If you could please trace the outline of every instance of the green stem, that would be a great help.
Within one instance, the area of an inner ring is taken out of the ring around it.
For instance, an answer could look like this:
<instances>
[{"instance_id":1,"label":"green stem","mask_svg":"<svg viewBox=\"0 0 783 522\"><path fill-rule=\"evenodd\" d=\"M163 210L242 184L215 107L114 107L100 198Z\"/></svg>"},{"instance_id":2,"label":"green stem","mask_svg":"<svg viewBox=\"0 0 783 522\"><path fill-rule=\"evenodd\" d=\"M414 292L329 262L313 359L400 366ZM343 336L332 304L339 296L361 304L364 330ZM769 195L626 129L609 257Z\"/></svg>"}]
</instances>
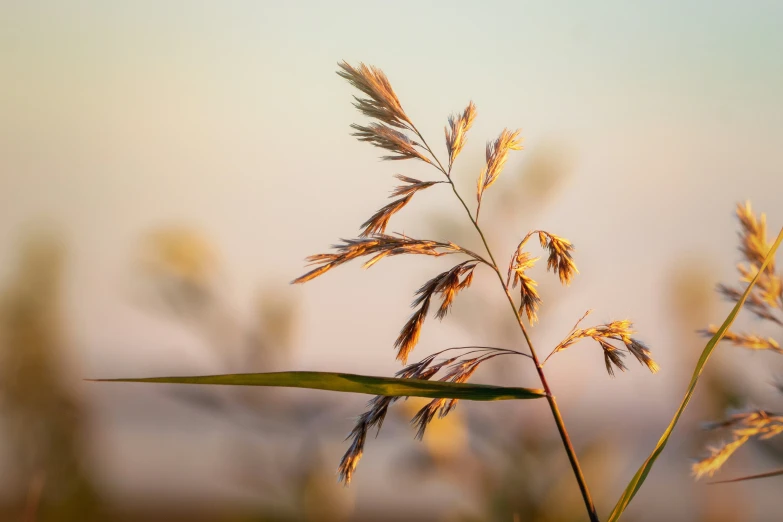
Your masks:
<instances>
[{"instance_id":1,"label":"green stem","mask_svg":"<svg viewBox=\"0 0 783 522\"><path fill-rule=\"evenodd\" d=\"M445 170L437 157L416 128L412 126L412 131L417 134L425 148L437 163L437 167L446 177L455 195L462 205L475 229L478 233L491 260L490 266L496 274L502 286L528 346L541 383L545 391L547 399L558 429L562 441L581 492L591 522L599 522L596 510L574 448L564 422L555 397L552 393L541 364L538 358L529 335L509 289L505 282L483 232L477 221L477 215L475 219L464 200L459 194L453 181L450 176L450 170Z\"/></svg>"}]
</instances>

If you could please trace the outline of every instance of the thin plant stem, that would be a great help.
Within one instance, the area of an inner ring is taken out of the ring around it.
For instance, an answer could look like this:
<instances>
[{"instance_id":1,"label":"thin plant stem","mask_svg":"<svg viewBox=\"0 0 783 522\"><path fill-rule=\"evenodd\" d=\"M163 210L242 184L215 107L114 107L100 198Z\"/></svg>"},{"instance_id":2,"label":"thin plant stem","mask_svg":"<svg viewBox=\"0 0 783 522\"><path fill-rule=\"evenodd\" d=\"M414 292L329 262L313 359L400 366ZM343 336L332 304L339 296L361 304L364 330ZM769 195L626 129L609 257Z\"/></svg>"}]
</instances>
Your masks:
<instances>
[{"instance_id":1,"label":"thin plant stem","mask_svg":"<svg viewBox=\"0 0 783 522\"><path fill-rule=\"evenodd\" d=\"M543 364L539 361L532 342L506 282L504 280L490 247L482 230L477 221L478 211L475 219L464 200L460 195L450 175L450 170L446 170L416 127L412 125L411 129L421 139L423 146L433 158L437 164L436 168L445 175L454 193L464 208L473 226L478 233L491 260L490 266L496 274L502 286L528 346L531 358L534 363L541 383L545 391L547 400L554 418L562 441L581 492L591 522L600 522L583 473L555 397L552 393L543 370Z\"/></svg>"},{"instance_id":2,"label":"thin plant stem","mask_svg":"<svg viewBox=\"0 0 783 522\"><path fill-rule=\"evenodd\" d=\"M593 310L588 310L576 323L572 329L569 333L568 338L575 333L579 325ZM544 366L546 363L561 347L560 345L557 345L544 360L541 365Z\"/></svg>"}]
</instances>

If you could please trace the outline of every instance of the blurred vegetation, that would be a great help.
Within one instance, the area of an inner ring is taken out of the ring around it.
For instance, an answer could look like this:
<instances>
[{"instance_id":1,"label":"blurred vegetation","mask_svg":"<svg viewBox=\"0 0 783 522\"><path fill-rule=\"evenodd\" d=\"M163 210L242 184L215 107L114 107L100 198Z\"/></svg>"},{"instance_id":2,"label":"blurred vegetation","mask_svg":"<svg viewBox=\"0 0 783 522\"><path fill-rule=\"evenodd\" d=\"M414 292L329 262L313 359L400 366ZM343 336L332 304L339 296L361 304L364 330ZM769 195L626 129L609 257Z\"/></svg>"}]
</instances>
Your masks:
<instances>
[{"instance_id":1,"label":"blurred vegetation","mask_svg":"<svg viewBox=\"0 0 783 522\"><path fill-rule=\"evenodd\" d=\"M75 391L74 376L67 373L64 357L67 340L64 330L61 295L66 252L63 243L55 234L40 232L27 236L21 247L15 272L3 291L0 306L0 389L2 393L2 410L8 453L11 460L13 481L16 485L12 501L23 514L18 519L29 521L82 521L103 520L101 513L101 500L89 476L86 464L86 412Z\"/></svg>"},{"instance_id":2,"label":"blurred vegetation","mask_svg":"<svg viewBox=\"0 0 783 522\"><path fill-rule=\"evenodd\" d=\"M192 328L206 341L209 348L222 362L223 370L237 369L246 372L274 371L290 365L296 328L297 305L280 286L263 287L256 292L250 323L246 328L232 313L221 290L226 284L219 254L210 241L197 231L186 227L168 227L153 231L143 238L137 272L147 292L140 301L151 306L151 310L166 314ZM240 429L247 429L244 419L249 415L262 420L250 427L256 436L254 440L263 440L267 431L290 430L303 449L292 457L283 459L277 451L265 452L256 444L232 438L228 451L242 489L263 491L276 501L259 507L247 520L322 520L338 522L346 519L352 510L352 495L337 485L332 466L327 465L320 451L321 441L317 431L301 428L310 423L318 424L325 416L313 416L313 411L330 408L329 404L299 404L284 394L241 388L216 390L210 387L168 387L167 392L189 404L236 425Z\"/></svg>"},{"instance_id":3,"label":"blurred vegetation","mask_svg":"<svg viewBox=\"0 0 783 522\"><path fill-rule=\"evenodd\" d=\"M0 519L28 522L129 520L302 521L316 520L345 521L353 509L352 493L336 484L333 467L321 455L319 434L313 430L305 430L301 444L306 449L283 461L277 453L264 453L258 445L232 440L227 450L235 461L236 479L243 482L241 488L269 492L277 501L257 508L219 509L212 513L176 505L124 507L119 511L100 496L87 462L89 453L88 412L76 393L80 378L68 360L68 335L63 312L63 284L66 249L63 240L51 233L37 233L26 237L19 251L17 265L2 293L0 304L0 383L3 429L12 473L4 474L14 486L4 495L10 500L0 507ZM143 238L136 263L139 302L154 314L164 314L196 330L226 367L235 366L264 371L288 364L293 345L298 305L277 286L258 290L249 327L242 327L222 300L219 257L210 242L199 233L185 227L158 229ZM163 392L245 429L242 414L250 414L264 420L252 426L259 441L267 430L295 430L312 421L314 410L331 405L291 403L286 396L223 389L221 394L194 387L185 391L168 389Z\"/></svg>"}]
</instances>

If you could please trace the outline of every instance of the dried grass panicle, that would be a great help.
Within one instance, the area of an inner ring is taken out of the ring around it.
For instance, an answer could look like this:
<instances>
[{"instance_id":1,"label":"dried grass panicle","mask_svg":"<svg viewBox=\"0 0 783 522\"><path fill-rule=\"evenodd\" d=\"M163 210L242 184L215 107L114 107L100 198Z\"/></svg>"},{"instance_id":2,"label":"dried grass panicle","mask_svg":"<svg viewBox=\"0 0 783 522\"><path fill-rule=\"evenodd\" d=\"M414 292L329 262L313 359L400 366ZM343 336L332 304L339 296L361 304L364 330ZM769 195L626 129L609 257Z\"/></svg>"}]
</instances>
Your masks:
<instances>
[{"instance_id":1,"label":"dried grass panicle","mask_svg":"<svg viewBox=\"0 0 783 522\"><path fill-rule=\"evenodd\" d=\"M524 248L527 242L534 234L538 236L541 247L547 251L549 255L547 262L547 270L553 271L559 278L562 284L569 285L575 275L579 273L572 256L575 247L566 239L542 230L534 230L527 233L518 245L512 258L509 268L509 279L518 265L525 269L523 262L529 259L529 257L524 257ZM535 262L538 258L531 260Z\"/></svg>"},{"instance_id":2,"label":"dried grass panicle","mask_svg":"<svg viewBox=\"0 0 783 522\"><path fill-rule=\"evenodd\" d=\"M448 313L458 292L467 288L472 282L474 270L477 264L474 262L466 262L458 265L448 272L439 286L435 291L442 296L442 302L436 314L437 318L442 320Z\"/></svg>"},{"instance_id":3,"label":"dried grass panicle","mask_svg":"<svg viewBox=\"0 0 783 522\"><path fill-rule=\"evenodd\" d=\"M400 236L381 234L375 234L368 237L346 240L332 247L337 252L312 255L306 259L309 265L320 265L294 280L292 284L300 284L311 280L342 264L360 257L372 255L371 259L365 263L363 267L368 268L384 257L406 254L415 254L433 256L437 256L460 253L468 255L478 261L484 261L480 256L451 242L442 242L416 239L405 236Z\"/></svg>"},{"instance_id":4,"label":"dried grass panicle","mask_svg":"<svg viewBox=\"0 0 783 522\"><path fill-rule=\"evenodd\" d=\"M417 427L417 431L415 436L418 440L422 440L427 427L432 421L440 408L446 405L446 399L434 399L428 403L417 412L410 423Z\"/></svg>"},{"instance_id":5,"label":"dried grass panicle","mask_svg":"<svg viewBox=\"0 0 783 522\"><path fill-rule=\"evenodd\" d=\"M445 375L439 379L440 381L458 383L466 382L475 372L481 363L498 356L514 353L509 351L489 349L486 353L467 359L451 358L447 366L443 363L438 368L448 367ZM410 422L417 427L416 439L422 440L427 428L437 414L439 418L443 418L456 407L459 399L433 399L418 411Z\"/></svg>"},{"instance_id":6,"label":"dried grass panicle","mask_svg":"<svg viewBox=\"0 0 783 522\"><path fill-rule=\"evenodd\" d=\"M762 439L766 439L783 432L783 416L777 413L760 409L752 409L754 410L736 412L729 414L726 419L721 421L708 423L704 425L704 429L708 430L729 429L736 435L745 436L757 436Z\"/></svg>"},{"instance_id":7,"label":"dried grass panicle","mask_svg":"<svg viewBox=\"0 0 783 522\"><path fill-rule=\"evenodd\" d=\"M473 271L477 263L473 261L466 261L458 264L449 270L441 273L426 282L417 292L411 307L418 307L403 327L394 345L398 350L397 358L405 364L408 356L418 342L422 326L428 312L431 299L437 294L441 294L442 302L436 314L437 319L442 319L448 312L457 293L468 286L472 280Z\"/></svg>"},{"instance_id":8,"label":"dried grass panicle","mask_svg":"<svg viewBox=\"0 0 783 522\"><path fill-rule=\"evenodd\" d=\"M405 176L397 173L394 177L407 184L408 185L401 185L395 188L390 197L407 196L436 184L445 183L442 181L423 181L413 178Z\"/></svg>"},{"instance_id":9,"label":"dried grass panicle","mask_svg":"<svg viewBox=\"0 0 783 522\"><path fill-rule=\"evenodd\" d=\"M780 326L783 326L783 319L779 318L775 315L775 310L756 292L752 292L748 297L745 303L744 307L759 318L773 322ZM743 293L741 290L720 283L717 287L717 291L727 300L735 303L740 300Z\"/></svg>"},{"instance_id":10,"label":"dried grass panicle","mask_svg":"<svg viewBox=\"0 0 783 522\"><path fill-rule=\"evenodd\" d=\"M445 128L445 138L447 150L449 157L448 169L450 173L452 165L466 143L466 134L471 127L476 115L476 108L472 101L471 101L461 115L457 116L453 115L449 117L448 124Z\"/></svg>"},{"instance_id":11,"label":"dried grass panicle","mask_svg":"<svg viewBox=\"0 0 783 522\"><path fill-rule=\"evenodd\" d=\"M512 132L507 129L503 130L497 139L487 143L485 152L486 160L486 164L481 173L478 179L477 186L477 199L480 205L484 191L492 185L498 178L507 160L510 150L522 150L521 140L519 137L519 130Z\"/></svg>"},{"instance_id":12,"label":"dried grass panicle","mask_svg":"<svg viewBox=\"0 0 783 522\"><path fill-rule=\"evenodd\" d=\"M352 440L347 451L343 456L338 467L338 480L348 486L352 480L353 475L360 459L363 455L367 432L366 424L360 423L354 427L349 436Z\"/></svg>"},{"instance_id":13,"label":"dried grass panicle","mask_svg":"<svg viewBox=\"0 0 783 522\"><path fill-rule=\"evenodd\" d=\"M520 287L520 304L518 312L521 316L522 312L527 316L528 320L531 324L535 324L538 320L537 311L542 300L539 295L535 287L537 283L532 279L523 275L519 278L521 282Z\"/></svg>"},{"instance_id":14,"label":"dried grass panicle","mask_svg":"<svg viewBox=\"0 0 783 522\"><path fill-rule=\"evenodd\" d=\"M526 243L534 234L538 235L541 247L548 251L548 270L552 270L556 273L563 284L568 285L578 271L572 257L574 247L568 240L550 233L536 230L528 233L519 244L509 264L506 285L512 288L520 287L520 298L519 315L525 314L532 325L537 321L537 311L542 301L535 288L537 284L535 280L527 276L525 272L533 267L538 258L534 258L524 250Z\"/></svg>"},{"instance_id":15,"label":"dried grass panicle","mask_svg":"<svg viewBox=\"0 0 783 522\"><path fill-rule=\"evenodd\" d=\"M656 373L660 368L651 357L651 352L645 344L632 336L635 332L631 329L632 323L627 320L621 320L582 329L575 326L566 338L557 345L547 359L556 353L564 350L582 339L592 339L600 345L603 351L608 373L613 376L615 367L624 372L627 368L622 359L626 354L621 352L618 347L614 345L609 341L618 341L623 344L627 352L633 355L640 363L648 368L652 373Z\"/></svg>"},{"instance_id":16,"label":"dried grass panicle","mask_svg":"<svg viewBox=\"0 0 783 522\"><path fill-rule=\"evenodd\" d=\"M763 263L772 245L767 236L766 215L763 213L757 217L753 212L751 204L748 200L744 205L740 204L737 205L736 214L739 220L742 229L739 233L741 242L740 249L748 263L755 264L759 266ZM767 266L768 272L775 273L774 259L771 259Z\"/></svg>"},{"instance_id":17,"label":"dried grass panicle","mask_svg":"<svg viewBox=\"0 0 783 522\"><path fill-rule=\"evenodd\" d=\"M418 362L410 364L396 373L396 377L428 380L446 367L448 372L439 380L453 382L465 382L482 362L500 355L519 354L515 351L494 347L469 346L448 348L430 355ZM392 397L376 396L368 402L368 410L360 415L355 426L347 438L352 440L338 467L339 480L348 485L359 462L362 456L368 432L376 427L376 436L380 431L390 406L401 397ZM418 412L411 422L419 427L416 437L421 439L428 425L438 413L442 418L456 406L457 400L434 399ZM463 352L433 364L437 356L450 351ZM482 354L468 359L464 358L475 353Z\"/></svg>"},{"instance_id":18,"label":"dried grass panicle","mask_svg":"<svg viewBox=\"0 0 783 522\"><path fill-rule=\"evenodd\" d=\"M519 250L518 250L512 259L509 265L507 277L507 285L510 284L512 288L516 288L517 285L521 283L525 272L533 267L540 258L538 257L533 258L529 253Z\"/></svg>"},{"instance_id":19,"label":"dried grass panicle","mask_svg":"<svg viewBox=\"0 0 783 522\"><path fill-rule=\"evenodd\" d=\"M740 225L740 249L746 262L737 265L741 283L747 283L755 277L764 259L772 246L767 238L766 216L762 214L757 217L753 212L750 203L737 204L736 212ZM745 302L745 308L761 319L783 326L783 276L774 272L774 263L770 261L768 268L758 279L754 288ZM753 334L739 333L729 331L724 334L723 340L743 348L754 350L769 350L783 354L779 343L773 338ZM726 299L733 302L739 301L743 293L742 289L720 284L716 290ZM713 324L699 332L712 338L718 330Z\"/></svg>"},{"instance_id":20,"label":"dried grass panicle","mask_svg":"<svg viewBox=\"0 0 783 522\"><path fill-rule=\"evenodd\" d=\"M697 480L705 476L711 477L716 471L720 469L732 454L749 440L749 437L740 437L732 440L732 441L708 448L710 452L709 456L693 464L691 469L694 476Z\"/></svg>"},{"instance_id":21,"label":"dried grass panicle","mask_svg":"<svg viewBox=\"0 0 783 522\"><path fill-rule=\"evenodd\" d=\"M723 335L723 340L729 341L736 346L752 350L771 350L779 353L783 353L778 342L774 339L770 337L764 337L752 334L739 333L728 331ZM698 332L704 336L710 338L714 336L718 331L718 327L714 325L710 325L705 329Z\"/></svg>"},{"instance_id":22,"label":"dried grass panicle","mask_svg":"<svg viewBox=\"0 0 783 522\"><path fill-rule=\"evenodd\" d=\"M648 347L641 341L632 337L630 340L623 341L629 353L631 353L637 360L642 365L646 366L651 373L656 373L660 368L658 364L651 358L651 353Z\"/></svg>"},{"instance_id":23,"label":"dried grass panicle","mask_svg":"<svg viewBox=\"0 0 783 522\"><path fill-rule=\"evenodd\" d=\"M520 299L519 314L525 314L532 325L537 321L537 311L542 300L536 290L537 282L524 273L532 267L539 258L533 258L526 252L518 250L509 266L507 281L507 286L510 280L511 288L515 288L520 285Z\"/></svg>"},{"instance_id":24,"label":"dried grass panicle","mask_svg":"<svg viewBox=\"0 0 783 522\"><path fill-rule=\"evenodd\" d=\"M383 160L394 160L417 159L430 164L430 160L419 151L416 147L422 147L419 143L410 139L406 134L381 123L370 123L368 126L362 126L354 123L350 127L357 131L351 134L360 141L368 142L375 146L392 152L394 154L382 156Z\"/></svg>"},{"instance_id":25,"label":"dried grass panicle","mask_svg":"<svg viewBox=\"0 0 783 522\"><path fill-rule=\"evenodd\" d=\"M562 284L569 285L573 277L578 271L572 257L572 253L574 249L573 245L566 239L544 231L538 231L539 239L542 248L546 248L549 252L547 268L557 274Z\"/></svg>"},{"instance_id":26,"label":"dried grass panicle","mask_svg":"<svg viewBox=\"0 0 783 522\"><path fill-rule=\"evenodd\" d=\"M352 439L350 446L342 458L338 468L338 474L339 480L347 485L351 482L353 474L363 454L363 451L368 431L374 427L377 429L376 434L380 431L390 405L399 398L393 397L376 396L368 402L369 410L360 415L354 428L346 439Z\"/></svg>"},{"instance_id":27,"label":"dried grass panicle","mask_svg":"<svg viewBox=\"0 0 783 522\"><path fill-rule=\"evenodd\" d=\"M752 438L764 439L783 433L783 416L762 410L731 414L726 420L707 425L707 429L729 429L734 437L731 441L709 449L710 455L694 464L692 470L697 479L703 476L712 476L740 446ZM741 285L748 283L755 277L772 245L767 238L766 215L754 215L750 202L737 205L736 214L740 224L740 250L745 261L737 265ZM746 301L744 307L758 317L783 327L781 311L783 307L783 277L775 272L774 260L770 260L764 273L760 275ZM760 335L727 331L721 340L731 343L735 346L751 350L767 350L783 354L779 343L773 338ZM737 303L742 297L743 289L721 284L716 289L725 299ZM699 333L712 338L718 331L717 326L711 325Z\"/></svg>"},{"instance_id":28,"label":"dried grass panicle","mask_svg":"<svg viewBox=\"0 0 783 522\"><path fill-rule=\"evenodd\" d=\"M430 297L422 301L420 306L411 316L401 330L393 346L397 349L397 354L396 359L405 364L410 353L418 342L423 324L429 309L430 303Z\"/></svg>"},{"instance_id":29,"label":"dried grass panicle","mask_svg":"<svg viewBox=\"0 0 783 522\"><path fill-rule=\"evenodd\" d=\"M436 353L418 362L410 364L395 374L395 377L428 380L444 367L457 360L460 356L452 357L433 365L432 362L436 356Z\"/></svg>"},{"instance_id":30,"label":"dried grass panicle","mask_svg":"<svg viewBox=\"0 0 783 522\"><path fill-rule=\"evenodd\" d=\"M471 285L476 265L480 263L489 266L502 280L502 276L478 222L483 194L499 177L507 161L510 151L522 149L519 131L504 129L496 139L487 143L485 153L486 162L477 181L477 206L473 214L453 183L451 173L454 162L466 144L466 136L476 118L476 108L471 100L462 113L450 116L444 133L449 160L445 168L405 112L387 77L380 69L360 63L357 68L341 61L338 74L361 92L354 100L355 108L374 121L364 125L352 124L353 136L389 152L382 158L389 160L418 159L434 167L445 176L445 181L425 181L401 175L396 176L402 183L391 192L392 201L376 212L361 225L360 237L335 244L332 252L314 255L307 258L312 268L292 283L304 283L354 259L368 257L363 267L368 268L383 258L403 254L437 255L464 254L469 258L432 278L419 288L412 304L414 311L401 330L394 344L398 357L406 366L396 374L398 378L433 380L440 373L440 381L459 383L467 381L482 363L500 355L518 354L528 357L538 365L539 361L522 322L519 322L530 348L529 354L494 347L472 347L450 348L426 357L417 363L407 364L407 359L418 342L424 322L434 299L441 299L435 315L440 320L448 314L458 293ZM410 202L413 194L438 183L448 183L481 237L488 256L486 258L450 242L440 242L386 234L390 219ZM537 260L522 250L526 242L535 233L548 253L547 268L557 274L563 284L569 284L577 271L572 257L573 247L568 240L543 231L533 231L528 234L519 245L511 260L504 289L512 306L517 306L508 288L520 286L521 299L518 313L526 315L530 323L535 323L541 299L536 289L536 282L526 274ZM646 346L631 336L630 323L625 320L579 331L577 322L570 336L553 353L562 350L580 338L591 337L602 346L609 373L616 368L625 369L622 359L626 352L611 342L618 342L653 372L657 370ZM380 430L389 406L398 399L378 396L370 402L368 410L360 416L350 435L351 443L339 466L340 480L349 483L364 449L368 431L375 427ZM457 399L434 399L418 412L411 421L417 428L417 437L421 438L435 415L445 416L457 406ZM596 517L574 453L563 430L559 430L592 519ZM555 419L561 422L558 408L553 401L549 403ZM436 356L450 351L456 352L436 363ZM550 393L546 381L541 373L542 386Z\"/></svg>"},{"instance_id":31,"label":"dried grass panicle","mask_svg":"<svg viewBox=\"0 0 783 522\"><path fill-rule=\"evenodd\" d=\"M624 353L620 351L614 346L604 340L600 339L598 341L603 350L606 369L609 375L615 377L614 368L617 368L624 372L627 368L623 361Z\"/></svg>"},{"instance_id":32,"label":"dried grass panicle","mask_svg":"<svg viewBox=\"0 0 783 522\"><path fill-rule=\"evenodd\" d=\"M711 476L722 467L722 466L735 451L752 438L767 439L777 435L783 432L783 416L775 413L763 410L754 410L732 414L724 421L709 424L704 427L709 430L729 429L733 437L733 441L709 448L710 455L692 465L692 471L697 479L706 476Z\"/></svg>"},{"instance_id":33,"label":"dried grass panicle","mask_svg":"<svg viewBox=\"0 0 783 522\"><path fill-rule=\"evenodd\" d=\"M758 279L754 291L762 302L770 309L776 309L780 310L783 306L783 277L777 274L766 271ZM747 284L754 279L758 271L758 266L754 264L747 265L740 263L737 267L741 275L740 281Z\"/></svg>"},{"instance_id":34,"label":"dried grass panicle","mask_svg":"<svg viewBox=\"0 0 783 522\"><path fill-rule=\"evenodd\" d=\"M377 234L382 234L386 231L389 221L393 215L407 205L412 197L412 193L407 195L388 204L380 209L366 221L361 226L364 230L360 233L360 237L368 237Z\"/></svg>"},{"instance_id":35,"label":"dried grass panicle","mask_svg":"<svg viewBox=\"0 0 783 522\"><path fill-rule=\"evenodd\" d=\"M429 379L436 373L444 368L449 367L453 364L461 364L454 362L465 358L466 356L478 353L486 360L489 356L504 355L506 354L525 355L520 352L503 348L483 346L464 346L448 348L432 354L417 362L409 364L395 374L397 377L417 379ZM447 352L462 352L454 356L444 359L437 363L433 364L435 358Z\"/></svg>"},{"instance_id":36,"label":"dried grass panicle","mask_svg":"<svg viewBox=\"0 0 783 522\"><path fill-rule=\"evenodd\" d=\"M736 212L741 228L739 233L740 239L740 249L747 263L740 263L737 267L741 275L741 281L747 283L754 278L772 245L767 237L766 216L762 213L757 217L753 212L750 202L738 206ZM771 258L765 271L757 281L754 292L757 296L757 301L763 303L761 307L766 308L768 313L772 313L770 308L783 309L783 277L775 272L775 259Z\"/></svg>"},{"instance_id":37,"label":"dried grass panicle","mask_svg":"<svg viewBox=\"0 0 783 522\"><path fill-rule=\"evenodd\" d=\"M351 85L366 95L367 98L354 97L355 101L354 106L368 117L377 119L386 124L399 128L412 128L412 123L404 111L401 104L385 74L378 68L361 63L355 68L343 60L338 65L340 69L337 74L348 81Z\"/></svg>"},{"instance_id":38,"label":"dried grass panicle","mask_svg":"<svg viewBox=\"0 0 783 522\"><path fill-rule=\"evenodd\" d=\"M452 364L450 370L441 380L457 383L467 382L477 369L481 363L500 355L505 355L508 353L495 353L493 354L486 354L482 356ZM458 399L451 399L439 410L439 418L443 418L455 408L458 402Z\"/></svg>"}]
</instances>

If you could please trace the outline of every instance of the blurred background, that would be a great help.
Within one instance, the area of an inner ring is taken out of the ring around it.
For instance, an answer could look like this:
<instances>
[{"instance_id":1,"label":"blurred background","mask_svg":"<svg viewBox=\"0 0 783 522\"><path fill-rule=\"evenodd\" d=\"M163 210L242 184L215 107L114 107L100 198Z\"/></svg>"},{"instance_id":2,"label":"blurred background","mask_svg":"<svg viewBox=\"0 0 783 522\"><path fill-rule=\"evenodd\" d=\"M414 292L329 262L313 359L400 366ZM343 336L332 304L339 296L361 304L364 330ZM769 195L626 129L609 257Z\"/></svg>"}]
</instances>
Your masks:
<instances>
[{"instance_id":1,"label":"blurred background","mask_svg":"<svg viewBox=\"0 0 783 522\"><path fill-rule=\"evenodd\" d=\"M392 346L416 288L445 267L448 260L395 258L366 271L350 264L300 288L286 284L304 271L303 258L359 231L359 224L385 203L396 173L433 180L438 172L407 162L380 163L378 151L349 137L349 124L364 121L351 105L353 90L334 74L337 60L372 63L386 71L407 112L439 154L447 116L474 100L479 113L453 175L470 204L487 142L504 127L521 127L526 150L512 154L502 176L483 198L482 221L502 265L526 231L541 227L574 242L580 274L568 289L540 267L534 271L544 303L532 338L546 354L588 308L590 324L629 317L663 369L655 376L636 364L614 378L607 377L599 348L584 343L558 355L546 366L601 515L605 517L672 417L705 341L695 330L722 321L730 307L713 290L717 282L734 283L738 256L734 204L747 199L769 215L771 232L783 225L780 143L783 136L782 4L775 1L547 2L87 2L1 1L0 6L0 438L0 519L17 521L584 520L583 504L545 402L462 404L418 442L407 423L419 402L397 403L378 438L369 441L351 488L339 486L335 472L348 434L368 397L313 391L90 383L83 379L301 369L389 375L399 369ZM783 368L775 353L750 353L724 346L716 353L668 447L627 512L626 520L779 520L779 479L714 487L692 481L689 465L712 439L699 428L733 406L781 407L781 398L771 385ZM479 343L518 348L523 341L492 278L481 271L444 322L427 321L413 360L450 346ZM394 218L390 230L480 247L451 191L432 187ZM743 448L727 465L722 477L771 470L783 461L783 444L772 440ZM471 381L538 387L532 366L496 361L484 365ZM744 315L739 330L758 326Z\"/></svg>"}]
</instances>

